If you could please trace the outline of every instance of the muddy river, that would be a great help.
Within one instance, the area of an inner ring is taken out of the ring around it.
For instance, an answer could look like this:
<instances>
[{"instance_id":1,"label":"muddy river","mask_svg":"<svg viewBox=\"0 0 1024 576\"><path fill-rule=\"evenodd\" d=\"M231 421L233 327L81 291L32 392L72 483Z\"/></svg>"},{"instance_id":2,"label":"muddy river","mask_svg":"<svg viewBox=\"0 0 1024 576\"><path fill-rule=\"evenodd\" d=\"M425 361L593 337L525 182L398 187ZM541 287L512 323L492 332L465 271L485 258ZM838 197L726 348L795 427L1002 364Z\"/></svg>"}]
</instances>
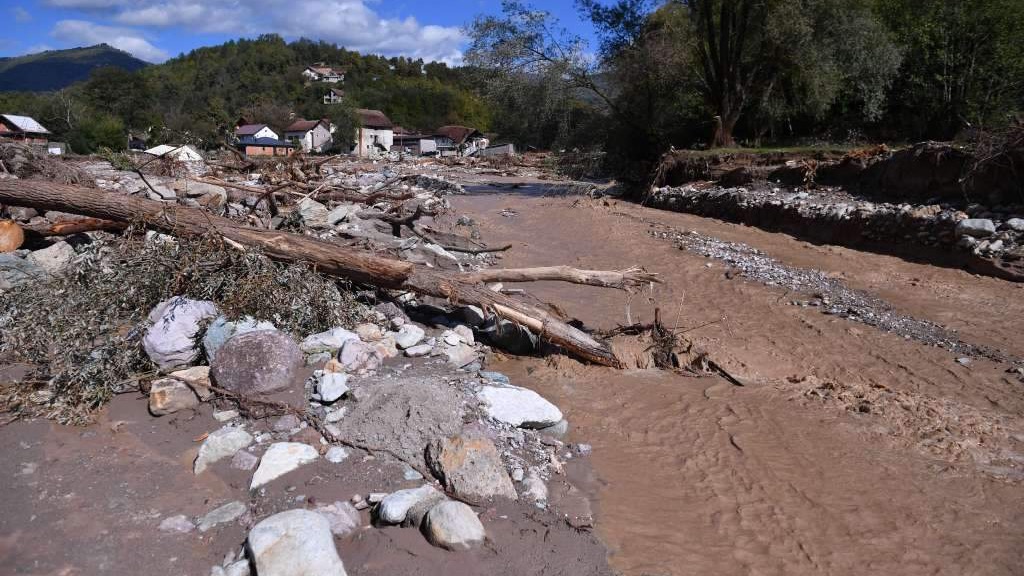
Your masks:
<instances>
[{"instance_id":1,"label":"muddy river","mask_svg":"<svg viewBox=\"0 0 1024 576\"><path fill-rule=\"evenodd\" d=\"M627 575L752 574L1023 574L1024 566L1024 384L1011 363L958 357L948 351L791 302L798 295L732 274L726 264L683 250L649 233L654 225L748 244L791 266L818 269L888 302L901 313L954 329L963 341L995 348L1012 358L1024 357L1024 286L849 249L809 244L783 235L697 217L640 208L626 203L491 193L455 198L456 213L473 216L490 242L513 245L499 265L511 267L559 264L601 269L640 265L660 274L665 283L632 295L612 290L547 283L529 286L531 293L595 328L650 321L657 305L668 325L688 331L684 335L746 386L736 386L716 376L685 376L653 370L616 371L582 365L564 358L504 360L495 366L518 384L536 389L561 407L571 424L571 440L593 444L597 534L609 546L613 566Z\"/></svg>"}]
</instances>

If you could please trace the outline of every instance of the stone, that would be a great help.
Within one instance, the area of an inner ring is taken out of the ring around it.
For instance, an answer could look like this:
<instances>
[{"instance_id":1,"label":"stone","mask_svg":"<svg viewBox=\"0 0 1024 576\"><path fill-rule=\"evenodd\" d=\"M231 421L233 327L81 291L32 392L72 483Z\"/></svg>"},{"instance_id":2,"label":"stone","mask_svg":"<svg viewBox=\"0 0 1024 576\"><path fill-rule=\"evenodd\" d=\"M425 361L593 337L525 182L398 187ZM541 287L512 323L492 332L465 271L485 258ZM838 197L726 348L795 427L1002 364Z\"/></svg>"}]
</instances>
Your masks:
<instances>
[{"instance_id":1,"label":"stone","mask_svg":"<svg viewBox=\"0 0 1024 576\"><path fill-rule=\"evenodd\" d=\"M389 494L381 492L373 492L368 495L367 500L370 504L377 504L381 502Z\"/></svg>"},{"instance_id":2,"label":"stone","mask_svg":"<svg viewBox=\"0 0 1024 576\"><path fill-rule=\"evenodd\" d=\"M217 352L228 340L237 335L260 330L277 330L273 323L266 321L260 321L248 316L232 322L223 316L218 316L208 327L203 340L203 346L208 360L212 362Z\"/></svg>"},{"instance_id":3,"label":"stone","mask_svg":"<svg viewBox=\"0 0 1024 576\"><path fill-rule=\"evenodd\" d=\"M289 432L297 428L301 425L301 420L295 414L285 414L276 420L271 428L276 432Z\"/></svg>"},{"instance_id":4,"label":"stone","mask_svg":"<svg viewBox=\"0 0 1024 576\"><path fill-rule=\"evenodd\" d=\"M384 336L381 340L369 343L380 353L382 358L392 358L398 356L400 353L398 349L393 335L389 333Z\"/></svg>"},{"instance_id":5,"label":"stone","mask_svg":"<svg viewBox=\"0 0 1024 576\"><path fill-rule=\"evenodd\" d=\"M337 464L342 462L349 457L349 451L343 447L337 446L331 446L325 454L325 459L330 462Z\"/></svg>"},{"instance_id":6,"label":"stone","mask_svg":"<svg viewBox=\"0 0 1024 576\"><path fill-rule=\"evenodd\" d=\"M240 560L235 562L234 562L221 569L224 576L251 576L250 566L248 560ZM215 576L214 573L211 570L211 576ZM222 576L219 573L216 576Z\"/></svg>"},{"instance_id":7,"label":"stone","mask_svg":"<svg viewBox=\"0 0 1024 576\"><path fill-rule=\"evenodd\" d=\"M338 501L332 504L318 506L314 511L328 520L332 534L337 537L344 537L358 529L363 524L359 512L352 503Z\"/></svg>"},{"instance_id":8,"label":"stone","mask_svg":"<svg viewBox=\"0 0 1024 576\"><path fill-rule=\"evenodd\" d=\"M200 518L198 524L198 528L200 532L206 532L218 525L236 520L244 515L249 510L244 503L238 501L234 501L217 508Z\"/></svg>"},{"instance_id":9,"label":"stone","mask_svg":"<svg viewBox=\"0 0 1024 576\"><path fill-rule=\"evenodd\" d=\"M193 300L177 296L159 303L151 312L148 318L152 325L147 331L143 339L143 348L151 360L163 371L168 371L189 366L198 358L199 352L195 339L204 321L217 315L217 308L212 302Z\"/></svg>"},{"instance_id":10,"label":"stone","mask_svg":"<svg viewBox=\"0 0 1024 576\"><path fill-rule=\"evenodd\" d=\"M375 342L384 339L384 333L382 329L375 324L369 323L363 323L356 326L355 332L363 342Z\"/></svg>"},{"instance_id":11,"label":"stone","mask_svg":"<svg viewBox=\"0 0 1024 576\"><path fill-rule=\"evenodd\" d=\"M328 216L329 212L324 205L309 198L305 198L297 204L296 210L304 225L313 228L323 228L328 226Z\"/></svg>"},{"instance_id":12,"label":"stone","mask_svg":"<svg viewBox=\"0 0 1024 576\"><path fill-rule=\"evenodd\" d=\"M328 352L333 355L343 346L346 341L359 339L358 335L348 330L338 327L324 332L308 336L299 345L300 350L307 354L314 354L322 352Z\"/></svg>"},{"instance_id":13,"label":"stone","mask_svg":"<svg viewBox=\"0 0 1024 576\"><path fill-rule=\"evenodd\" d=\"M379 367L383 359L382 355L379 350L372 346L357 340L349 340L344 343L339 354L339 360L349 371L369 370L373 370Z\"/></svg>"},{"instance_id":14,"label":"stone","mask_svg":"<svg viewBox=\"0 0 1024 576\"><path fill-rule=\"evenodd\" d=\"M316 449L306 444L294 442L279 442L271 445L263 456L250 484L250 489L254 489L264 485L285 474L316 460L319 456Z\"/></svg>"},{"instance_id":15,"label":"stone","mask_svg":"<svg viewBox=\"0 0 1024 576\"><path fill-rule=\"evenodd\" d=\"M211 383L210 378L210 368L207 366L196 366L186 369L173 372L169 374L169 377L179 380L188 385L201 401L206 401L214 394L210 388Z\"/></svg>"},{"instance_id":16,"label":"stone","mask_svg":"<svg viewBox=\"0 0 1024 576\"><path fill-rule=\"evenodd\" d=\"M409 510L414 506L426 500L433 500L435 503L445 498L443 494L430 485L423 485L418 488L399 490L388 495L381 501L376 511L378 521L387 524L395 525L403 523Z\"/></svg>"},{"instance_id":17,"label":"stone","mask_svg":"<svg viewBox=\"0 0 1024 576\"><path fill-rule=\"evenodd\" d=\"M334 226L349 219L349 217L357 213L360 209L360 207L354 204L342 204L329 211L326 216L326 221L329 226Z\"/></svg>"},{"instance_id":18,"label":"stone","mask_svg":"<svg viewBox=\"0 0 1024 576\"><path fill-rule=\"evenodd\" d=\"M33 263L50 274L58 274L72 261L76 254L73 247L65 241L59 241L45 248L33 252L26 256L26 260Z\"/></svg>"},{"instance_id":19,"label":"stone","mask_svg":"<svg viewBox=\"0 0 1024 576\"><path fill-rule=\"evenodd\" d=\"M969 218L958 222L955 229L957 237L965 236L969 236L977 238L984 238L995 234L996 229L992 220L981 218Z\"/></svg>"},{"instance_id":20,"label":"stone","mask_svg":"<svg viewBox=\"0 0 1024 576\"><path fill-rule=\"evenodd\" d=\"M279 513L264 519L253 527L248 536L246 546L258 576L346 576L345 568L336 550L329 520L314 511L296 509Z\"/></svg>"},{"instance_id":21,"label":"stone","mask_svg":"<svg viewBox=\"0 0 1024 576\"><path fill-rule=\"evenodd\" d=\"M546 483L536 470L531 469L525 476L522 482L523 490L523 495L527 500L542 504L546 504L548 499L548 489Z\"/></svg>"},{"instance_id":22,"label":"stone","mask_svg":"<svg viewBox=\"0 0 1024 576\"><path fill-rule=\"evenodd\" d=\"M493 442L485 437L473 435L463 435L434 441L427 448L427 461L434 474L448 490L460 497L475 501L479 501L495 497L503 497L516 500L517 494Z\"/></svg>"},{"instance_id":23,"label":"stone","mask_svg":"<svg viewBox=\"0 0 1024 576\"><path fill-rule=\"evenodd\" d=\"M231 462L231 467L239 470L250 471L254 469L259 462L259 458L253 454L245 450L240 450L233 455Z\"/></svg>"},{"instance_id":24,"label":"stone","mask_svg":"<svg viewBox=\"0 0 1024 576\"><path fill-rule=\"evenodd\" d=\"M200 474L210 465L220 460L231 456L250 445L253 441L253 437L241 427L226 426L209 434L200 447L198 454L194 463L194 474Z\"/></svg>"},{"instance_id":25,"label":"stone","mask_svg":"<svg viewBox=\"0 0 1024 576\"><path fill-rule=\"evenodd\" d=\"M313 375L314 381L314 391L312 399L321 403L328 404L335 402L350 390L347 385L348 375L344 373L334 372L326 372L322 370L316 370Z\"/></svg>"},{"instance_id":26,"label":"stone","mask_svg":"<svg viewBox=\"0 0 1024 576\"><path fill-rule=\"evenodd\" d=\"M290 336L275 330L261 330L237 335L228 340L218 351L211 365L211 373L218 386L239 394L265 394L286 390L294 384L299 371L303 365L303 354Z\"/></svg>"},{"instance_id":27,"label":"stone","mask_svg":"<svg viewBox=\"0 0 1024 576\"><path fill-rule=\"evenodd\" d=\"M159 416L170 414L183 410L196 408L200 403L199 399L190 387L184 382L171 378L162 378L151 382L149 396L149 410L152 415Z\"/></svg>"},{"instance_id":28,"label":"stone","mask_svg":"<svg viewBox=\"0 0 1024 576\"><path fill-rule=\"evenodd\" d=\"M428 356L433 350L432 346L425 344L422 344L414 346L405 349L405 355L409 357L421 357Z\"/></svg>"},{"instance_id":29,"label":"stone","mask_svg":"<svg viewBox=\"0 0 1024 576\"><path fill-rule=\"evenodd\" d=\"M450 550L459 551L469 550L482 544L486 537L486 533L480 520L469 506L461 502L453 501L444 501L433 507L426 516L425 523L425 532L429 541L436 546Z\"/></svg>"},{"instance_id":30,"label":"stone","mask_svg":"<svg viewBox=\"0 0 1024 576\"><path fill-rule=\"evenodd\" d=\"M33 262L21 257L14 253L0 253L0 290L8 290L37 278L45 276L46 271Z\"/></svg>"},{"instance_id":31,"label":"stone","mask_svg":"<svg viewBox=\"0 0 1024 576\"><path fill-rule=\"evenodd\" d=\"M510 386L511 382L508 376L500 372L488 371L481 371L478 376L491 383L506 386Z\"/></svg>"},{"instance_id":32,"label":"stone","mask_svg":"<svg viewBox=\"0 0 1024 576\"><path fill-rule=\"evenodd\" d=\"M453 331L447 331L442 335L442 339L444 343L450 346L457 346L460 344L465 342L461 336L457 333Z\"/></svg>"},{"instance_id":33,"label":"stone","mask_svg":"<svg viewBox=\"0 0 1024 576\"><path fill-rule=\"evenodd\" d=\"M230 421L239 417L240 415L237 410L225 410L223 411L215 411L212 415L215 420L222 423Z\"/></svg>"},{"instance_id":34,"label":"stone","mask_svg":"<svg viewBox=\"0 0 1024 576\"><path fill-rule=\"evenodd\" d=\"M9 217L14 220L26 222L39 215L38 211L33 208L27 207L8 206L7 209Z\"/></svg>"},{"instance_id":35,"label":"stone","mask_svg":"<svg viewBox=\"0 0 1024 576\"><path fill-rule=\"evenodd\" d=\"M1020 218L1011 218L1005 222L1005 228L1015 231L1020 232L1024 232L1024 219Z\"/></svg>"},{"instance_id":36,"label":"stone","mask_svg":"<svg viewBox=\"0 0 1024 576\"><path fill-rule=\"evenodd\" d=\"M486 412L490 418L518 427L542 429L559 423L562 419L562 413L557 407L532 390L514 386L501 387L485 386L478 394L478 398L484 403Z\"/></svg>"},{"instance_id":37,"label":"stone","mask_svg":"<svg viewBox=\"0 0 1024 576\"><path fill-rule=\"evenodd\" d=\"M471 345L475 343L475 337L472 329L464 324L459 324L452 329L462 340L464 342Z\"/></svg>"},{"instance_id":38,"label":"stone","mask_svg":"<svg viewBox=\"0 0 1024 576\"><path fill-rule=\"evenodd\" d=\"M402 318L405 319L406 317L405 313L402 308L392 302L384 302L374 306L374 310L384 315L386 319Z\"/></svg>"},{"instance_id":39,"label":"stone","mask_svg":"<svg viewBox=\"0 0 1024 576\"><path fill-rule=\"evenodd\" d=\"M444 346L442 350L450 365L456 368L460 368L474 363L477 359L477 352L473 347L463 343L453 346Z\"/></svg>"},{"instance_id":40,"label":"stone","mask_svg":"<svg viewBox=\"0 0 1024 576\"><path fill-rule=\"evenodd\" d=\"M401 326L395 335L395 342L398 347L404 350L419 344L425 336L425 331L420 327L414 324L409 323Z\"/></svg>"},{"instance_id":41,"label":"stone","mask_svg":"<svg viewBox=\"0 0 1024 576\"><path fill-rule=\"evenodd\" d=\"M179 533L190 533L195 527L191 520L186 515L177 515L165 518L159 525L159 530L164 532Z\"/></svg>"}]
</instances>

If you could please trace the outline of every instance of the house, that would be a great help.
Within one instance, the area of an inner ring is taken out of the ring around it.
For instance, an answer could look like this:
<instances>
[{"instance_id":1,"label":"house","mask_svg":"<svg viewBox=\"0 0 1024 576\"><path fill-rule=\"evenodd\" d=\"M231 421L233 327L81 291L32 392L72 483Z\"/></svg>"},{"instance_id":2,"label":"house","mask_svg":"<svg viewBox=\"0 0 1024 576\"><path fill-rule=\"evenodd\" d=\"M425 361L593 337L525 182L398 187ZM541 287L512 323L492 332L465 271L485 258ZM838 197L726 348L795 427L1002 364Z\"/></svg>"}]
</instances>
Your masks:
<instances>
[{"instance_id":1,"label":"house","mask_svg":"<svg viewBox=\"0 0 1024 576\"><path fill-rule=\"evenodd\" d=\"M315 120L308 120L300 119L285 128L284 139L292 143L298 148L305 152L322 152L330 148L333 143L332 133L329 121L325 119Z\"/></svg>"},{"instance_id":2,"label":"house","mask_svg":"<svg viewBox=\"0 0 1024 576\"><path fill-rule=\"evenodd\" d=\"M262 138L267 138L275 140L279 140L279 135L265 124L244 124L236 128L235 134L239 142L247 142Z\"/></svg>"},{"instance_id":3,"label":"house","mask_svg":"<svg viewBox=\"0 0 1024 576\"><path fill-rule=\"evenodd\" d=\"M436 152L436 145L431 135L418 133L414 131L409 131L396 126L393 130L393 144L390 151L404 154L421 155L430 154Z\"/></svg>"},{"instance_id":4,"label":"house","mask_svg":"<svg viewBox=\"0 0 1024 576\"><path fill-rule=\"evenodd\" d=\"M8 114L0 114L0 138L21 141L34 144L45 144L48 140L50 133L48 130L31 117Z\"/></svg>"},{"instance_id":5,"label":"house","mask_svg":"<svg viewBox=\"0 0 1024 576\"><path fill-rule=\"evenodd\" d=\"M169 158L183 162L202 162L203 158L201 154L189 145L175 146L164 144L145 150L145 153L155 156Z\"/></svg>"},{"instance_id":6,"label":"house","mask_svg":"<svg viewBox=\"0 0 1024 576\"><path fill-rule=\"evenodd\" d=\"M341 103L345 97L344 90L337 88L332 88L323 96L323 103L327 105L331 105Z\"/></svg>"},{"instance_id":7,"label":"house","mask_svg":"<svg viewBox=\"0 0 1024 576\"><path fill-rule=\"evenodd\" d=\"M439 127L434 134L434 139L440 156L469 156L474 154L479 150L486 148L489 142L481 132L473 128L455 125Z\"/></svg>"},{"instance_id":8,"label":"house","mask_svg":"<svg viewBox=\"0 0 1024 576\"><path fill-rule=\"evenodd\" d=\"M502 144L492 144L484 148L477 151L477 155L485 157L508 156L515 156L515 151L514 144L510 143L504 143Z\"/></svg>"},{"instance_id":9,"label":"house","mask_svg":"<svg viewBox=\"0 0 1024 576\"><path fill-rule=\"evenodd\" d=\"M306 67L302 74L310 81L332 83L343 83L345 78L345 70L332 67L322 63L318 63Z\"/></svg>"},{"instance_id":10,"label":"house","mask_svg":"<svg viewBox=\"0 0 1024 576\"><path fill-rule=\"evenodd\" d=\"M378 156L390 152L394 141L393 124L384 113L378 110L362 109L356 109L358 124L354 151L357 156L364 157Z\"/></svg>"},{"instance_id":11,"label":"house","mask_svg":"<svg viewBox=\"0 0 1024 576\"><path fill-rule=\"evenodd\" d=\"M240 141L239 147L246 156L288 156L296 146L293 143L270 137L258 137Z\"/></svg>"}]
</instances>

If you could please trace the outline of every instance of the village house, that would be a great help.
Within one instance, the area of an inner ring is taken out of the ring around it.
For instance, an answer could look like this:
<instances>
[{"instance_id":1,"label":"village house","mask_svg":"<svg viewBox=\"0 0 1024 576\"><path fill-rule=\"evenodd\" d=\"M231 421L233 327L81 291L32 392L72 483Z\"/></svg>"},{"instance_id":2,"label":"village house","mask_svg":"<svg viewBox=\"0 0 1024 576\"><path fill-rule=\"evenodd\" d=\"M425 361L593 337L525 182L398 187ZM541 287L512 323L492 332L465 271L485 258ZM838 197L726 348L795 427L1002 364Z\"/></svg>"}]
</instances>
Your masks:
<instances>
[{"instance_id":1,"label":"village house","mask_svg":"<svg viewBox=\"0 0 1024 576\"><path fill-rule=\"evenodd\" d=\"M236 128L235 135L240 143L251 142L263 138L267 138L275 140L279 140L279 135L273 130L265 124L244 124Z\"/></svg>"},{"instance_id":2,"label":"village house","mask_svg":"<svg viewBox=\"0 0 1024 576\"><path fill-rule=\"evenodd\" d=\"M20 141L32 144L46 144L51 133L34 119L30 117L10 114L0 114L0 138Z\"/></svg>"},{"instance_id":3,"label":"village house","mask_svg":"<svg viewBox=\"0 0 1024 576\"><path fill-rule=\"evenodd\" d=\"M307 80L315 82L338 83L343 83L345 79L345 70L332 67L322 63L318 63L307 67L302 73Z\"/></svg>"},{"instance_id":4,"label":"village house","mask_svg":"<svg viewBox=\"0 0 1024 576\"><path fill-rule=\"evenodd\" d=\"M332 88L323 96L323 103L327 105L331 105L341 103L345 97L344 90L337 88Z\"/></svg>"},{"instance_id":5,"label":"village house","mask_svg":"<svg viewBox=\"0 0 1024 576\"><path fill-rule=\"evenodd\" d=\"M308 120L300 119L285 128L284 139L290 142L305 152L322 152L329 149L334 144L329 120L324 119L316 120Z\"/></svg>"},{"instance_id":6,"label":"village house","mask_svg":"<svg viewBox=\"0 0 1024 576\"><path fill-rule=\"evenodd\" d=\"M425 155L437 152L436 145L432 136L427 134L423 134L407 130L400 127L395 127L393 131L393 143L391 150L398 153L416 155Z\"/></svg>"},{"instance_id":7,"label":"village house","mask_svg":"<svg viewBox=\"0 0 1024 576\"><path fill-rule=\"evenodd\" d=\"M434 134L434 139L440 156L471 156L479 150L487 148L489 142L483 133L474 128L455 125L448 125L437 129Z\"/></svg>"},{"instance_id":8,"label":"village house","mask_svg":"<svg viewBox=\"0 0 1024 576\"><path fill-rule=\"evenodd\" d=\"M268 137L259 137L239 142L239 147L246 156L288 156L296 146L290 142L283 141L276 138Z\"/></svg>"},{"instance_id":9,"label":"village house","mask_svg":"<svg viewBox=\"0 0 1024 576\"><path fill-rule=\"evenodd\" d=\"M362 109L356 109L359 122L357 131L354 151L358 157L369 157L382 155L390 152L394 142L393 124L384 113L378 110Z\"/></svg>"}]
</instances>

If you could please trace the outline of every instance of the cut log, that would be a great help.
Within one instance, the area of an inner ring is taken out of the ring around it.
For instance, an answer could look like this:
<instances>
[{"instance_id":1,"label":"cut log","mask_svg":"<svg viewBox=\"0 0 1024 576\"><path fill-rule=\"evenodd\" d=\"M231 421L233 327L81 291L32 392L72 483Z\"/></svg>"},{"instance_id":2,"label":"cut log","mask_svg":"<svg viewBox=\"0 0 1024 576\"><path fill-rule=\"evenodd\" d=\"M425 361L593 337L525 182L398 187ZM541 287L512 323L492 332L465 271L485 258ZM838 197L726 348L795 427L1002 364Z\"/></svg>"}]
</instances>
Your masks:
<instances>
[{"instance_id":1,"label":"cut log","mask_svg":"<svg viewBox=\"0 0 1024 576\"><path fill-rule=\"evenodd\" d=\"M519 269L489 269L461 275L461 279L466 282L514 282L559 281L603 287L607 287L623 289L645 285L654 282L660 282L656 274L649 273L638 267L615 271L582 270L566 266L551 266Z\"/></svg>"},{"instance_id":2,"label":"cut log","mask_svg":"<svg viewBox=\"0 0 1024 576\"><path fill-rule=\"evenodd\" d=\"M62 236L93 231L122 231L127 227L127 223L87 217L79 219L60 219L51 223L30 225L26 225L25 229L39 236L47 237L54 236Z\"/></svg>"},{"instance_id":3,"label":"cut log","mask_svg":"<svg viewBox=\"0 0 1024 576\"><path fill-rule=\"evenodd\" d=\"M197 209L78 186L30 180L0 180L0 203L46 210L55 210L125 223L138 222L153 230L184 237L216 234L230 243L259 249L267 256L278 261L311 263L319 272L383 288L403 290L447 299L455 304L474 305L526 326L542 339L562 348L571 355L600 365L623 367L622 363L606 345L539 308L488 289L481 281L407 262L385 258L371 252L342 246L303 235L245 227L231 220ZM569 273L553 279L569 281L586 280L595 276Z\"/></svg>"}]
</instances>

